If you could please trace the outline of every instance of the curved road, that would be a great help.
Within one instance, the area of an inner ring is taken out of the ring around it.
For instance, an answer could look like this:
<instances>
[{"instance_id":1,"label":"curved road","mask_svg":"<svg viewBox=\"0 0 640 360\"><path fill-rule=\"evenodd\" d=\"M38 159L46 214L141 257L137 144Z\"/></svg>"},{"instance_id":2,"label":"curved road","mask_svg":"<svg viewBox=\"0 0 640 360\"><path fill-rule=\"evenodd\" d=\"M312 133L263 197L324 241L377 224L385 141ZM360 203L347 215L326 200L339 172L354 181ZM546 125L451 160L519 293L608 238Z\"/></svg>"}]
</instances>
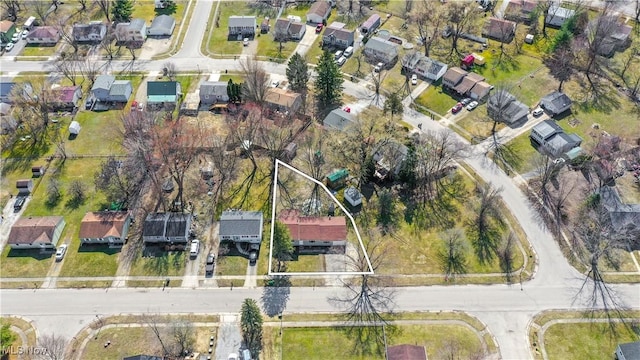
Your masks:
<instances>
[{"instance_id":1,"label":"curved road","mask_svg":"<svg viewBox=\"0 0 640 360\"><path fill-rule=\"evenodd\" d=\"M521 225L538 256L538 267L534 279L521 286L493 285L435 286L398 288L396 302L399 311L462 310L476 316L487 325L499 344L501 356L506 359L523 359L530 358L527 334L528 323L534 314L547 309L585 309L585 300L574 298L585 277L568 264L555 240L540 224L526 197L507 175L498 169L484 156L480 148L474 147L471 156L466 162L486 181L503 188L502 198ZM83 327L96 318L112 314L153 312L158 313L211 313L238 312L242 300L247 297L260 299L263 289L166 289L145 289L116 288L104 290L95 289L87 290L62 289L40 290L2 290L0 310L3 315L22 315L34 321L40 333L56 333L71 338ZM188 41L171 59L180 71L210 71L239 70L238 61L206 58L199 52L200 41ZM285 312L326 312L337 311L328 299L339 292L340 288L291 288ZM207 0L196 2L193 17L185 39L203 39L208 15L216 2ZM131 68L130 61L114 61L108 66L113 73L125 69L139 71L159 71L167 60L136 60ZM3 57L0 61L0 70L6 74L15 74L22 71L39 71L50 67L49 62L17 62ZM640 307L640 284L614 286L625 305L635 308ZM449 131L447 128L414 111L406 109L403 120L416 126L421 123L423 130ZM358 99L369 99L370 93L364 86L346 81L344 92ZM264 66L269 73L285 75L286 65L264 62Z\"/></svg>"}]
</instances>

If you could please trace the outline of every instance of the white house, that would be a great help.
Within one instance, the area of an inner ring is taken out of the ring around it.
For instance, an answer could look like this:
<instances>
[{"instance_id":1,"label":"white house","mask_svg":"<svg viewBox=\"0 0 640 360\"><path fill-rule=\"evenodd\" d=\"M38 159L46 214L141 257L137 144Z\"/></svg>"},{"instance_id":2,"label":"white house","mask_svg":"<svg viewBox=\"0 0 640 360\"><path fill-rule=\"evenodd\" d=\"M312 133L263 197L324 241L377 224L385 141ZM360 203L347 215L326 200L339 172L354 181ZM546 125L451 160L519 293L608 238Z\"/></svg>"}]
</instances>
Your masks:
<instances>
[{"instance_id":1,"label":"white house","mask_svg":"<svg viewBox=\"0 0 640 360\"><path fill-rule=\"evenodd\" d=\"M425 56L418 51L405 55L402 61L403 71L414 74L424 79L434 81L434 82L440 80L448 70L448 66L441 62Z\"/></svg>"},{"instance_id":2,"label":"white house","mask_svg":"<svg viewBox=\"0 0 640 360\"><path fill-rule=\"evenodd\" d=\"M337 22L333 22L324 30L323 35L322 42L323 46L328 46L340 49L345 49L350 46L354 45L355 31L346 29L344 23Z\"/></svg>"},{"instance_id":3,"label":"white house","mask_svg":"<svg viewBox=\"0 0 640 360\"><path fill-rule=\"evenodd\" d=\"M65 226L65 222L62 216L46 216L42 217L23 217L17 220L11 228L7 242L12 249L55 249Z\"/></svg>"},{"instance_id":4,"label":"white house","mask_svg":"<svg viewBox=\"0 0 640 360\"><path fill-rule=\"evenodd\" d=\"M137 43L142 44L146 40L147 34L147 27L146 22L142 19L133 19L127 23L118 23L116 26L115 33L116 41L119 43Z\"/></svg>"},{"instance_id":5,"label":"white house","mask_svg":"<svg viewBox=\"0 0 640 360\"><path fill-rule=\"evenodd\" d=\"M322 0L313 3L306 15L306 21L309 23L320 24L327 20L331 11L331 5L329 2Z\"/></svg>"},{"instance_id":6,"label":"white house","mask_svg":"<svg viewBox=\"0 0 640 360\"><path fill-rule=\"evenodd\" d=\"M73 40L78 43L85 42L99 42L103 40L106 35L107 29L106 24L99 22L92 22L87 24L74 24L72 28L72 32Z\"/></svg>"},{"instance_id":7,"label":"white house","mask_svg":"<svg viewBox=\"0 0 640 360\"><path fill-rule=\"evenodd\" d=\"M398 44L392 42L379 37L374 36L368 40L364 47L363 52L370 63L375 63L382 62L387 65L396 61L398 57Z\"/></svg>"},{"instance_id":8,"label":"white house","mask_svg":"<svg viewBox=\"0 0 640 360\"><path fill-rule=\"evenodd\" d=\"M257 25L256 18L255 16L230 16L228 19L228 30L229 36L248 37L254 37Z\"/></svg>"},{"instance_id":9,"label":"white house","mask_svg":"<svg viewBox=\"0 0 640 360\"><path fill-rule=\"evenodd\" d=\"M259 211L226 210L222 212L219 221L219 236L221 241L224 241L236 243L236 246L247 245L252 249L259 249L262 240L263 224L263 213Z\"/></svg>"},{"instance_id":10,"label":"white house","mask_svg":"<svg viewBox=\"0 0 640 360\"><path fill-rule=\"evenodd\" d=\"M562 7L558 4L552 3L548 10L545 20L546 24L553 27L560 27L569 19L575 15L575 10Z\"/></svg>"},{"instance_id":11,"label":"white house","mask_svg":"<svg viewBox=\"0 0 640 360\"><path fill-rule=\"evenodd\" d=\"M164 36L171 36L176 26L176 22L174 18L170 16L166 15L160 15L155 18L152 22L151 26L147 30L147 36L157 36L159 37Z\"/></svg>"}]
</instances>

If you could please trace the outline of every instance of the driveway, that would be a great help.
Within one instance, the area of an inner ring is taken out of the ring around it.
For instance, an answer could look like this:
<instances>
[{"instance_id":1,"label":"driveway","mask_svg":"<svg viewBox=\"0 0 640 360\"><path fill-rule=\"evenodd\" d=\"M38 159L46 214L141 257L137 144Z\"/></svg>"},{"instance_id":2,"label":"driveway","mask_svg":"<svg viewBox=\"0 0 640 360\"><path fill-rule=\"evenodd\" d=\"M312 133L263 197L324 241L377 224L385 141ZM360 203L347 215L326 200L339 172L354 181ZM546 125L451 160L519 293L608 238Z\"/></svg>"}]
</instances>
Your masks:
<instances>
[{"instance_id":1,"label":"driveway","mask_svg":"<svg viewBox=\"0 0 640 360\"><path fill-rule=\"evenodd\" d=\"M201 248L196 258L190 257L186 251L185 256L189 256L185 269L181 286L183 288L194 288L198 287L198 276L199 272L200 264L204 262L207 254L203 255L202 243Z\"/></svg>"},{"instance_id":2,"label":"driveway","mask_svg":"<svg viewBox=\"0 0 640 360\"><path fill-rule=\"evenodd\" d=\"M218 335L215 353L215 360L227 360L230 353L234 353L239 354L242 342L242 338L239 324L240 318L240 314L224 314L220 316L220 322L221 324L218 330ZM240 306L239 302L238 306Z\"/></svg>"},{"instance_id":3,"label":"driveway","mask_svg":"<svg viewBox=\"0 0 640 360\"><path fill-rule=\"evenodd\" d=\"M319 35L315 33L315 27L307 25L305 34L303 37L298 43L294 52L299 53L303 58L312 46L313 46L314 42Z\"/></svg>"},{"instance_id":4,"label":"driveway","mask_svg":"<svg viewBox=\"0 0 640 360\"><path fill-rule=\"evenodd\" d=\"M28 205L31 199L31 196L27 197L24 204L22 208L19 212L14 212L14 202L16 197L12 196L7 203L3 210L0 220L0 253L2 252L5 246L8 239L9 234L13 225L20 217Z\"/></svg>"}]
</instances>

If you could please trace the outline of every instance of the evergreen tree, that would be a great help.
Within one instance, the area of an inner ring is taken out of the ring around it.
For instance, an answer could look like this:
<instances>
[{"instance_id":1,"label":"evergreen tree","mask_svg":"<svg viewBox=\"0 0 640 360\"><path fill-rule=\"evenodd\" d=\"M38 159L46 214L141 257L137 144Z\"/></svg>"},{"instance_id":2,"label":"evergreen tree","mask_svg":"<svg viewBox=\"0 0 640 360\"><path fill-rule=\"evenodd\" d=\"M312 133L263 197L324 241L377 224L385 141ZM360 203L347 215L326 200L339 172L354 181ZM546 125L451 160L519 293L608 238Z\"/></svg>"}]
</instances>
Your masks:
<instances>
[{"instance_id":1,"label":"evergreen tree","mask_svg":"<svg viewBox=\"0 0 640 360\"><path fill-rule=\"evenodd\" d=\"M234 91L235 89L234 84L232 79L229 79L227 87L227 94L230 102L235 102L235 95Z\"/></svg>"},{"instance_id":2,"label":"evergreen tree","mask_svg":"<svg viewBox=\"0 0 640 360\"><path fill-rule=\"evenodd\" d=\"M308 65L305 60L300 54L296 52L291 58L288 63L286 74L288 80L292 91L298 92L303 94L307 92L307 85L309 77Z\"/></svg>"},{"instance_id":3,"label":"evergreen tree","mask_svg":"<svg viewBox=\"0 0 640 360\"><path fill-rule=\"evenodd\" d=\"M402 103L402 100L398 94L399 93L391 93L387 98L384 103L383 113L385 114L390 113L391 117L390 121L393 121L393 116L396 114L400 115L403 113L404 107Z\"/></svg>"},{"instance_id":4,"label":"evergreen tree","mask_svg":"<svg viewBox=\"0 0 640 360\"><path fill-rule=\"evenodd\" d=\"M262 346L262 330L263 320L261 312L255 300L247 297L242 304L241 313L241 328L243 339L245 344L252 354L252 357L257 359Z\"/></svg>"},{"instance_id":5,"label":"evergreen tree","mask_svg":"<svg viewBox=\"0 0 640 360\"><path fill-rule=\"evenodd\" d=\"M334 54L325 49L320 59L317 68L317 77L315 85L317 105L320 112L325 112L340 104L341 102L343 78L339 68L334 58Z\"/></svg>"},{"instance_id":6,"label":"evergreen tree","mask_svg":"<svg viewBox=\"0 0 640 360\"><path fill-rule=\"evenodd\" d=\"M283 268L284 262L290 260L293 252L294 251L292 239L289 230L286 225L278 221L276 221L274 225L273 250L273 256L277 261L277 271L280 272L284 270Z\"/></svg>"},{"instance_id":7,"label":"evergreen tree","mask_svg":"<svg viewBox=\"0 0 640 360\"><path fill-rule=\"evenodd\" d=\"M0 332L0 344L2 353L4 354L7 349L11 347L13 343L17 340L17 338L16 334L11 331L10 328L10 324L8 323L4 323L1 325Z\"/></svg>"},{"instance_id":8,"label":"evergreen tree","mask_svg":"<svg viewBox=\"0 0 640 360\"><path fill-rule=\"evenodd\" d=\"M113 20L117 23L127 22L130 21L133 11L133 4L131 0L115 0L112 9L112 16Z\"/></svg>"}]
</instances>

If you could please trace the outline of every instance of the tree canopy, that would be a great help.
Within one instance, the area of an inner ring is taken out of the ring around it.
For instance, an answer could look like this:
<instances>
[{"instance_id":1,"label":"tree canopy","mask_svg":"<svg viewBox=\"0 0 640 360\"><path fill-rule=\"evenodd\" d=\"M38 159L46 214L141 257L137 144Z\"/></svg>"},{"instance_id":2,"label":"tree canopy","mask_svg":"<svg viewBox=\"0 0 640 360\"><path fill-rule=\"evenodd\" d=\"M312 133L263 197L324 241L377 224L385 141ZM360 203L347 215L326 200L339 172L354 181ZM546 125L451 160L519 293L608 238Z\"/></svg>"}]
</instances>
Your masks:
<instances>
[{"instance_id":1,"label":"tree canopy","mask_svg":"<svg viewBox=\"0 0 640 360\"><path fill-rule=\"evenodd\" d=\"M118 23L130 21L133 11L133 4L131 0L117 0L113 3L112 12L112 20Z\"/></svg>"},{"instance_id":2,"label":"tree canopy","mask_svg":"<svg viewBox=\"0 0 640 360\"><path fill-rule=\"evenodd\" d=\"M244 342L254 358L257 358L262 346L262 330L263 320L261 312L255 300L247 297L243 302L241 310L241 329Z\"/></svg>"},{"instance_id":3,"label":"tree canopy","mask_svg":"<svg viewBox=\"0 0 640 360\"><path fill-rule=\"evenodd\" d=\"M343 79L339 68L334 58L334 54L325 49L320 59L317 68L317 78L315 84L317 105L319 110L322 112L328 110L341 103L341 99L343 87Z\"/></svg>"},{"instance_id":4,"label":"tree canopy","mask_svg":"<svg viewBox=\"0 0 640 360\"><path fill-rule=\"evenodd\" d=\"M290 260L291 255L294 250L291 236L289 230L286 225L278 221L276 221L274 225L273 250L273 257L278 261L277 267L277 271L282 271L283 269L284 261Z\"/></svg>"},{"instance_id":5,"label":"tree canopy","mask_svg":"<svg viewBox=\"0 0 640 360\"><path fill-rule=\"evenodd\" d=\"M300 54L296 52L297 53L293 54L288 63L288 66L286 71L286 75L290 85L290 89L296 92L306 93L307 89L307 85L309 77L308 65L305 60Z\"/></svg>"}]
</instances>

